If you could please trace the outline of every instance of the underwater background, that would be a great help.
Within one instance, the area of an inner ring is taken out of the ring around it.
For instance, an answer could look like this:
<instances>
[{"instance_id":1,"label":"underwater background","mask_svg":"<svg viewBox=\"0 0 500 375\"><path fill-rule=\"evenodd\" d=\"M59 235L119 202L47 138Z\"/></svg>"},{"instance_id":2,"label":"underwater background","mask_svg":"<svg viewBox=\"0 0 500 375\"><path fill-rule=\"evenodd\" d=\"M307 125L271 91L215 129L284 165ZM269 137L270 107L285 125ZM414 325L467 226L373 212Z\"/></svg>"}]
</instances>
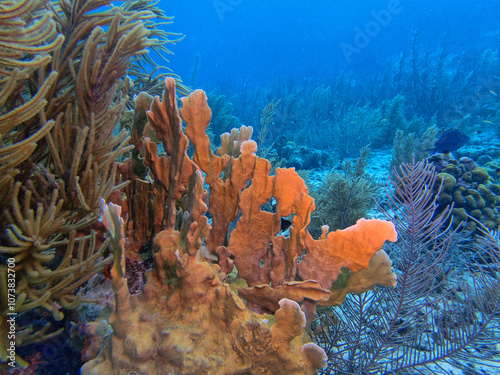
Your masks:
<instances>
[{"instance_id":1,"label":"underwater background","mask_svg":"<svg viewBox=\"0 0 500 375\"><path fill-rule=\"evenodd\" d=\"M447 48L450 58L459 59L464 53L477 53L489 48L497 49L499 41L498 14L498 5L492 1L467 2L427 1L324 1L306 2L295 0L284 2L276 1L205 1L188 0L180 2L159 2L168 13L175 16L174 24L168 27L169 31L178 31L186 35L185 39L172 48L171 68L186 81L190 79L196 56L200 59L196 78L199 84L221 85L224 80L248 80L265 87L277 79L293 79L298 85L307 80L324 80L347 72L355 74L357 80L365 79L372 74L383 76L391 65L395 65L404 51L411 48L412 39L417 29L420 53L433 52L440 48ZM357 50L351 53L342 51L343 42ZM360 29L368 37L354 40Z\"/></svg>"},{"instance_id":2,"label":"underwater background","mask_svg":"<svg viewBox=\"0 0 500 375\"><path fill-rule=\"evenodd\" d=\"M0 200L1 320L0 374L305 374L500 374L500 8L495 1L196 0L111 2L115 9L98 0L64 2L21 0L0 2L1 57L0 64ZM25 21L23 48L11 53L19 19ZM19 311L15 325L16 346L5 338L15 330L6 318L13 307ZM12 300L9 270L15 270L15 305ZM9 347L15 347L15 368L11 363Z\"/></svg>"},{"instance_id":3,"label":"underwater background","mask_svg":"<svg viewBox=\"0 0 500 375\"><path fill-rule=\"evenodd\" d=\"M275 109L277 113L274 129L266 139L276 141L276 134L286 128L308 146L334 151L337 157L355 156L356 152L369 144L374 149L391 145L395 132L377 137L358 134L365 139L339 151L324 134L325 123L331 136L332 123L352 120L355 111L363 106L382 109L386 100L395 100L408 122L419 118L438 128L437 138L454 127L470 136L489 129L497 139L499 130L493 120L498 110L498 54L500 31L497 26L498 6L492 2L461 3L400 1L351 3L320 1L314 3L290 2L284 5L279 2L216 1L199 3L185 2L166 5L175 17L173 25L169 25L168 30L182 32L185 37L173 47L169 66L188 86L201 88L209 93L210 104L218 104L214 111L214 118L222 111L229 110L235 124L253 125L258 134L260 113L271 101L282 101ZM423 133L427 127L412 124L405 132ZM215 135L229 129L214 119ZM491 139L489 135L482 134L482 138ZM258 104L248 107L248 101Z\"/></svg>"}]
</instances>

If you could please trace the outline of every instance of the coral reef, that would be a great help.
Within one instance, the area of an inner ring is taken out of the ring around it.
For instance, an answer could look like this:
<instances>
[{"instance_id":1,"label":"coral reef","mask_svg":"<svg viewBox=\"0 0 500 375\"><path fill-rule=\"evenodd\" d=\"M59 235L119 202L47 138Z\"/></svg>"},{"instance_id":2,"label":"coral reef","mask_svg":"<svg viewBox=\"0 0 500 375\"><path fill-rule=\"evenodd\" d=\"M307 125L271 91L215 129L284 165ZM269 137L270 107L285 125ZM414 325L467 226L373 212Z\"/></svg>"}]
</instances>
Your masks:
<instances>
[{"instance_id":1,"label":"coral reef","mask_svg":"<svg viewBox=\"0 0 500 375\"><path fill-rule=\"evenodd\" d=\"M381 78L361 81L353 76L296 86L283 80L269 90L252 90L248 81L235 99L218 91L214 99L217 114L211 112L201 91L183 99L182 118L188 123L184 134L175 101L176 91L171 78L161 101L143 92L161 95L167 75L177 81L177 92L189 94L176 75L146 54L154 50L163 60L168 45L183 38L157 27L156 19L171 22L152 0L125 1L116 6L109 0L19 0L0 3L0 241L0 365L5 365L8 349L6 315L9 308L17 312L17 348L52 338L62 332L49 323L55 320L69 323L68 311L84 301L80 287L113 262L107 248L113 246L115 260L111 272L118 305L109 323L89 324L87 331L92 343L85 356L90 360L83 371L106 373L132 370L147 373L162 372L164 366L173 370L239 373L313 372L324 365L324 353L309 342L306 332L315 314L315 306L338 306L349 293L362 293L379 285L395 286L396 281L388 255L380 249L384 241L397 239L392 224L377 220L361 220L373 187L345 163L344 180L336 173L327 183L337 189L341 212L335 220L323 221L335 229L353 226L331 234L326 226L315 232L310 222L315 212L325 216L328 198L313 201L305 184L293 170L275 167L320 168L331 162L331 156L353 156L362 146L387 147L394 137L393 167L415 156L423 159L437 133L434 123L451 125L469 132L498 132L500 115L496 91L499 53L487 49L473 61L466 55L452 63L445 49L422 54L415 36L411 50ZM476 231L476 219L493 231L500 227L500 175L498 142L481 143L458 161L439 156L432 159L439 171L434 189L439 206L435 216L442 215L453 202L453 225ZM241 121L230 114L234 109L245 122L258 123L258 108L264 108L258 130L260 151L251 139L253 128L244 126L221 135L221 147L216 150L206 131L212 114L212 131L227 130ZM146 248L154 251L154 270L149 272L146 286L140 251ZM26 356L28 362L17 356L14 362L28 373L41 364L35 355ZM106 227L98 222L102 199L120 205L124 224L113 204L104 209ZM8 288L6 260L16 273L15 294ZM467 97L477 98L473 108L463 105ZM293 223L289 230L281 231L282 219ZM134 111L124 111L132 107L131 94L137 94ZM278 161L273 167L261 155ZM363 199L351 199L356 190ZM102 240L106 228L113 234ZM40 316L40 322L31 322L31 316ZM406 121L404 108L412 118Z\"/></svg>"},{"instance_id":2,"label":"coral reef","mask_svg":"<svg viewBox=\"0 0 500 375\"><path fill-rule=\"evenodd\" d=\"M417 162L429 157L429 152L434 146L435 140L436 142L438 130L436 126L430 126L420 135L413 133L405 134L403 130L397 130L393 141L392 159L390 169L392 175L402 163L410 163L414 158Z\"/></svg>"},{"instance_id":3,"label":"coral reef","mask_svg":"<svg viewBox=\"0 0 500 375\"><path fill-rule=\"evenodd\" d=\"M288 141L282 148L279 153L287 167L293 167L297 169L315 169L328 166L331 162L331 158L330 153L305 146L298 145L291 141Z\"/></svg>"},{"instance_id":4,"label":"coral reef","mask_svg":"<svg viewBox=\"0 0 500 375\"><path fill-rule=\"evenodd\" d=\"M113 259L105 254L109 243L98 234L106 229L96 223L100 213L100 200L123 188L127 183L116 178L119 158L130 149L127 131L114 132L128 100L127 92L132 84L126 73L138 75L137 65L148 48L167 35L157 30L151 19L162 12L146 1L129 2L113 7L110 1L52 1L23 0L0 3L0 105L0 281L0 306L2 317L0 321L0 362L7 362L6 314L9 308L17 313L16 348L53 337L61 332L51 328L50 320L63 320L65 309L73 309L83 300L77 293L78 289ZM22 313L36 309L47 321L43 330L32 329L33 322L24 320ZM7 272L15 272L15 293L7 289ZM25 368L28 364L16 356L17 365ZM6 260L15 266L8 270Z\"/></svg>"},{"instance_id":5,"label":"coral reef","mask_svg":"<svg viewBox=\"0 0 500 375\"><path fill-rule=\"evenodd\" d=\"M276 176L269 176L270 162L255 155L256 143L250 140L251 127L220 136L224 143L216 156L212 151L207 131L211 114L205 93L199 90L182 99L181 116L186 123L185 136L177 107L174 80L166 79L162 101L157 96L152 102L145 128L154 130L156 138L162 142L166 156L157 156L158 145L148 138L144 138L144 159L153 179L152 185L164 196L163 205L153 210L162 228L153 239L154 269L148 273L143 293L130 296L125 277L125 224L120 217L121 207L111 204L103 206L102 221L109 231L115 261L111 270L116 306L108 321L114 333L104 341L98 354L94 340L101 341L104 322L91 323L87 329L92 342L81 374L102 374L132 372L139 374L174 373L241 374L279 374L285 372L311 374L326 365L324 352L310 341L303 328L314 318L315 303L337 305L350 292L360 293L380 284L395 286L390 260L381 248L385 240L396 241L396 233L391 222L380 220L361 220L354 226L343 231L329 232L326 225L320 240L313 240L307 229L314 204L302 179L291 169L276 169ZM280 218L293 215L289 236L279 235ZM344 282L340 293L331 292L332 285L342 273ZM276 202L276 213L264 211L260 208L274 198ZM188 136L195 149L192 161L187 154ZM225 281L229 273L237 271L238 279L231 284ZM211 188L207 207L205 183ZM229 234L229 225L236 220L236 228ZM206 215L207 210L212 218L211 226Z\"/></svg>"},{"instance_id":6,"label":"coral reef","mask_svg":"<svg viewBox=\"0 0 500 375\"><path fill-rule=\"evenodd\" d=\"M313 344L306 344L303 332L305 317L296 301L280 300L280 308L276 313L276 323L270 328L267 320L246 309L244 304L217 275L217 269L201 258L195 247L190 254L179 255L179 249L174 256L179 283L175 289L151 275L143 294L137 299L129 296L124 277L113 275L113 285L116 295L117 308L109 321L114 330L110 341L106 342L97 359L87 363L82 369L81 374L105 374L134 372L138 374L157 374L169 372L184 373L230 374L235 373L263 373L276 374L286 370L295 373L311 373L325 365L324 353ZM90 324L87 328L93 342L86 355L96 354L95 339L100 340L98 332L100 325ZM112 224L106 224L112 230L118 230L113 235L124 240L116 226L117 214L110 213ZM118 206L111 207L107 211L115 211ZM169 233L175 238L176 233Z\"/></svg>"},{"instance_id":7,"label":"coral reef","mask_svg":"<svg viewBox=\"0 0 500 375\"><path fill-rule=\"evenodd\" d=\"M436 167L437 175L434 191L438 196L437 201L440 207L436 211L436 215L440 215L442 210L449 205L453 203L453 227L456 228L460 225L467 230L474 232L477 227L476 220L490 230L497 230L500 225L500 187L490 175L487 169L477 166L473 160L467 157L463 157L457 160L442 154L435 154L428 159ZM496 173L489 168L491 174Z\"/></svg>"},{"instance_id":8,"label":"coral reef","mask_svg":"<svg viewBox=\"0 0 500 375\"><path fill-rule=\"evenodd\" d=\"M433 190L437 177L435 167L427 162L414 162L410 164L404 163L386 186L387 201L385 210L379 207L384 215L392 220L398 231L399 241L384 248L394 260L393 267L399 278L395 288L378 287L368 293L348 295L342 304L336 308L318 307L318 317L312 324L315 342L323 348L329 357L328 366L320 374L454 374L458 373L483 374L498 373L498 356L500 281L497 275L500 252L499 233L480 226L477 230L482 234L471 241L465 232L459 233L446 224L451 214L451 205L440 211L438 218L434 211L438 208ZM341 276L335 284L342 284Z\"/></svg>"},{"instance_id":9,"label":"coral reef","mask_svg":"<svg viewBox=\"0 0 500 375\"><path fill-rule=\"evenodd\" d=\"M313 191L312 195L317 203L317 209L312 215L312 221L313 227L318 227L326 224L333 229L343 229L355 224L357 220L367 215L369 209L375 205L375 193L377 186L372 177L365 172L368 161L370 151L367 147L360 151L360 157L355 160L343 162L341 171L334 170L327 175L324 182Z\"/></svg>"}]
</instances>

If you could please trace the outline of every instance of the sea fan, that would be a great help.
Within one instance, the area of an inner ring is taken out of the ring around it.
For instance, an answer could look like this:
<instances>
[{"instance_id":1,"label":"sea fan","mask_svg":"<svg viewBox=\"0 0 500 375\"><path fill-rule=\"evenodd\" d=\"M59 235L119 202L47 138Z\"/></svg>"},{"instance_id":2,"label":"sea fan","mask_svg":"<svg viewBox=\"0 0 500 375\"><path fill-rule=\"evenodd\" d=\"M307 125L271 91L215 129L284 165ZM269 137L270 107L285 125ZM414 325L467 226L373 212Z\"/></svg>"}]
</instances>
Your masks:
<instances>
[{"instance_id":1,"label":"sea fan","mask_svg":"<svg viewBox=\"0 0 500 375\"><path fill-rule=\"evenodd\" d=\"M392 183L392 190L387 186L388 208L382 212L396 225L399 241L386 249L393 260L398 279L396 288L381 287L369 293L348 296L340 308L319 310L322 314L313 327L316 339L329 355L329 365L324 374L390 374L451 373L452 367L466 369L468 374L479 374L479 366L486 366L489 370L500 367L495 359L495 348L500 332L500 283L497 272L500 260L499 234L483 229L483 236L466 246L456 238L461 235L444 226L449 215L449 208L437 219L432 219L436 207L435 198L431 191L436 175L433 167L424 163L402 164ZM457 267L457 259L461 251L474 252L475 256L462 258L477 260Z\"/></svg>"}]
</instances>

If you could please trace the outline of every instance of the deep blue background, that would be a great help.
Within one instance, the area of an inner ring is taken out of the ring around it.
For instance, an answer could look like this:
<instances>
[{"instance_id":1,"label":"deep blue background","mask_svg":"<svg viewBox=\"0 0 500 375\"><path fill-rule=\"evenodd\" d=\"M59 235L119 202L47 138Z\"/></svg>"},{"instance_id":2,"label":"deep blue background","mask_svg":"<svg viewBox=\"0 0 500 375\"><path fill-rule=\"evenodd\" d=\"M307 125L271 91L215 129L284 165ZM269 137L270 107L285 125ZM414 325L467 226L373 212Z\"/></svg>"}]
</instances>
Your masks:
<instances>
[{"instance_id":1,"label":"deep blue background","mask_svg":"<svg viewBox=\"0 0 500 375\"><path fill-rule=\"evenodd\" d=\"M369 0L358 1L336 0L185 0L172 1L161 0L159 5L168 15L175 16L174 23L166 27L167 31L185 33L185 39L170 48L174 53L170 58L170 67L189 85L196 55L199 54L199 66L194 83L198 86L216 84L224 79L241 80L249 79L259 84L266 84L278 77L293 77L299 80L313 78L318 79L345 71L354 71L361 74L374 72L387 66L389 61L396 61L403 50L410 48L412 36L416 29L420 30L418 39L423 50L445 44L452 54L460 55L463 51L473 49L498 48L500 39L500 6L497 1L445 0L400 0L399 5L402 9L401 13L393 16L389 23L370 39L369 45L351 56L351 62L347 61L340 48L341 43L346 43L354 46L355 28L364 29L367 24L374 21L373 13L387 9L391 1ZM227 8L218 14L216 9L217 5Z\"/></svg>"}]
</instances>

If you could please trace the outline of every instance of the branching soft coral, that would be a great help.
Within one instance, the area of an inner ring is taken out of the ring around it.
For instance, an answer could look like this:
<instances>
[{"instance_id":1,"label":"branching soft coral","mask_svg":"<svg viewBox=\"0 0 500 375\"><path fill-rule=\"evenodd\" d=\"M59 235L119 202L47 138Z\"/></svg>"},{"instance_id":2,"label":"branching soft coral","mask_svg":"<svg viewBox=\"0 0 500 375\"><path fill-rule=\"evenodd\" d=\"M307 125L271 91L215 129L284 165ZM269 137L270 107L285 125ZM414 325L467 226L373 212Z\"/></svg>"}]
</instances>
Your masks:
<instances>
[{"instance_id":1,"label":"branching soft coral","mask_svg":"<svg viewBox=\"0 0 500 375\"><path fill-rule=\"evenodd\" d=\"M153 44L150 19L155 15L147 10L129 10L129 6L113 7L109 1L93 0L51 1L24 0L0 3L0 152L0 260L10 258L15 265L16 277L15 310L19 313L38 308L50 311L55 321L63 318L63 309L76 307L81 300L75 291L112 259L104 255L108 245L99 238L95 224L100 212L100 200L123 188L125 183L116 178L117 159L130 148L126 130L117 135L114 131L127 101L127 91L130 81L125 77L132 61L147 52L147 47ZM43 338L50 330L44 329L29 336L30 328L18 324L18 347ZM0 298L1 313L5 318L7 293L3 279L6 269L3 262L0 271L2 278ZM0 361L5 362L6 326L4 317L0 329ZM17 365L26 366L25 362L17 358Z\"/></svg>"},{"instance_id":2,"label":"branching soft coral","mask_svg":"<svg viewBox=\"0 0 500 375\"><path fill-rule=\"evenodd\" d=\"M388 209L383 211L386 217L392 217L400 238L396 244L388 246L387 250L395 261L394 267L398 277L396 288L376 288L373 292L349 295L341 306L334 308L320 308L320 318L312 324L316 339L329 355L328 368L323 372L328 375L333 371L346 374L359 374L456 373L457 368L472 374L493 373L498 372L497 352L495 348L499 335L500 284L497 274L500 252L498 234L482 227L482 236L469 248L463 248L456 237L457 233L445 225L452 211L449 206L436 218L437 199L432 190L436 180L436 172L432 165L415 161L410 164L403 163L386 191L388 200ZM387 262L378 252L370 261L376 263L387 269ZM342 274L334 284L332 292L342 292L342 285L345 281ZM349 284L353 277L373 278L364 270L350 277Z\"/></svg>"}]
</instances>

